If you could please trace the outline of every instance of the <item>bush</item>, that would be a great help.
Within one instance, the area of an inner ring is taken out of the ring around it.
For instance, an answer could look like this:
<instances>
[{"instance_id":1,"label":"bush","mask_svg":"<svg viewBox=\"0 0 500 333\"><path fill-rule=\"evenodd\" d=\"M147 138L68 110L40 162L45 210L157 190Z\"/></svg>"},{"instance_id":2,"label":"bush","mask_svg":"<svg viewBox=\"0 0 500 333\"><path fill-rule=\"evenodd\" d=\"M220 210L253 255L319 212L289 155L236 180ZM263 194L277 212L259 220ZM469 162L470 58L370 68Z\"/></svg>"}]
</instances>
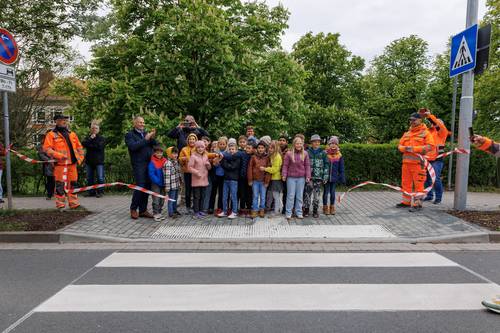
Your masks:
<instances>
[{"instance_id":1,"label":"bush","mask_svg":"<svg viewBox=\"0 0 500 333\"><path fill-rule=\"evenodd\" d=\"M401 184L401 155L397 150L397 144L341 144L341 151L345 160L347 186L351 186L367 180L395 184ZM44 189L41 165L35 165L27 163L14 156L12 156L12 165L13 192L17 194L42 195ZM495 157L474 149L471 155L469 186L482 187L495 186L500 188L499 179L500 164ZM122 181L128 183L133 183L133 179L129 155L126 147L122 146L106 150L105 170L106 182ZM82 186L86 183L85 169L82 165L79 169L79 182ZM36 159L36 150L25 150L21 153ZM443 179L446 179L448 161L447 157L443 171Z\"/></svg>"}]
</instances>

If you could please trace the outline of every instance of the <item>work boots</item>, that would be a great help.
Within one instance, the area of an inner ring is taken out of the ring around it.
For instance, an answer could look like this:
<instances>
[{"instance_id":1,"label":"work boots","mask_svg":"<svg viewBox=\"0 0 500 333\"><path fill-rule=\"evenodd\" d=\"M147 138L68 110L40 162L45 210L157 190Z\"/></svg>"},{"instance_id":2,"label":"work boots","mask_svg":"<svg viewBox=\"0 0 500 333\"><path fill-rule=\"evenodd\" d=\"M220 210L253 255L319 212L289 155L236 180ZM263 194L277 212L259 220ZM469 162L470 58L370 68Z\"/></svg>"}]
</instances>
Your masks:
<instances>
[{"instance_id":1,"label":"work boots","mask_svg":"<svg viewBox=\"0 0 500 333\"><path fill-rule=\"evenodd\" d=\"M260 218L264 218L265 216L265 211L266 210L263 209L259 210L259 216Z\"/></svg>"},{"instance_id":2,"label":"work boots","mask_svg":"<svg viewBox=\"0 0 500 333\"><path fill-rule=\"evenodd\" d=\"M330 215L329 206L327 205L323 205L323 211L324 215Z\"/></svg>"},{"instance_id":3,"label":"work boots","mask_svg":"<svg viewBox=\"0 0 500 333\"><path fill-rule=\"evenodd\" d=\"M329 214L331 215L335 215L336 212L335 205L330 205L329 208Z\"/></svg>"}]
</instances>

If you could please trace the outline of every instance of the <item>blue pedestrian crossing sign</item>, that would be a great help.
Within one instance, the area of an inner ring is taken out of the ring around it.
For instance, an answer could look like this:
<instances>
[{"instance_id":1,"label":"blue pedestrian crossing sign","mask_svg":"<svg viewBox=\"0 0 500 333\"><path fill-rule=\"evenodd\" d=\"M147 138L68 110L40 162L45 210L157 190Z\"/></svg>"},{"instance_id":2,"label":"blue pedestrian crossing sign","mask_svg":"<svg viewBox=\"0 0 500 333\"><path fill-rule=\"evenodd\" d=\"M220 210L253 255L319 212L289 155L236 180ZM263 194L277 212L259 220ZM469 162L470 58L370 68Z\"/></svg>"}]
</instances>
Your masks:
<instances>
[{"instance_id":1,"label":"blue pedestrian crossing sign","mask_svg":"<svg viewBox=\"0 0 500 333\"><path fill-rule=\"evenodd\" d=\"M459 74L466 72L475 68L476 62L477 36L478 26L479 25L475 24L462 32L452 37L450 63L450 77L453 77Z\"/></svg>"}]
</instances>

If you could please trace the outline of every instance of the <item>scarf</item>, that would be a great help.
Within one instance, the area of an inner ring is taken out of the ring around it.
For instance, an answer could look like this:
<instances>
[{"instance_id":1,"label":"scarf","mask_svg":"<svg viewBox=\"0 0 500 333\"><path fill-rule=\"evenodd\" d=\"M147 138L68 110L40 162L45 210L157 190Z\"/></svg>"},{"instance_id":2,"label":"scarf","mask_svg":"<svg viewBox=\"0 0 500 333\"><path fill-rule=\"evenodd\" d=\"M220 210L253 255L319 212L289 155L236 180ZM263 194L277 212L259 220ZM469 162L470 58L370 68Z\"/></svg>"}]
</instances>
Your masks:
<instances>
[{"instance_id":1,"label":"scarf","mask_svg":"<svg viewBox=\"0 0 500 333\"><path fill-rule=\"evenodd\" d=\"M340 158L342 155L339 149L338 148L335 152L333 149L329 148L326 150L328 159L331 161L340 159Z\"/></svg>"}]
</instances>

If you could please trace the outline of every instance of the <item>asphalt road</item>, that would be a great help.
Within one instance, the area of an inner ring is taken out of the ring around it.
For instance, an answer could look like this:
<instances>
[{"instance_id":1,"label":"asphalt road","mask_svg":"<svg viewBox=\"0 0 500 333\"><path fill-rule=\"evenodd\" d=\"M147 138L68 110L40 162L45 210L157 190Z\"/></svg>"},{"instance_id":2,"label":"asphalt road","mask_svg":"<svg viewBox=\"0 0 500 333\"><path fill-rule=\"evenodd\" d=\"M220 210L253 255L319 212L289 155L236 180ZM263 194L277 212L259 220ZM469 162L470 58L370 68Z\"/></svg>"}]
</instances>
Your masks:
<instances>
[{"instance_id":1,"label":"asphalt road","mask_svg":"<svg viewBox=\"0 0 500 333\"><path fill-rule=\"evenodd\" d=\"M412 253L357 253L353 255L342 253L263 254L259 253L248 256L239 254L157 253L131 254L127 252L115 253L109 250L0 250L0 331L19 332L257 332L499 332L500 316L480 308L480 298L500 292L500 251L457 251L426 254Z\"/></svg>"}]
</instances>

